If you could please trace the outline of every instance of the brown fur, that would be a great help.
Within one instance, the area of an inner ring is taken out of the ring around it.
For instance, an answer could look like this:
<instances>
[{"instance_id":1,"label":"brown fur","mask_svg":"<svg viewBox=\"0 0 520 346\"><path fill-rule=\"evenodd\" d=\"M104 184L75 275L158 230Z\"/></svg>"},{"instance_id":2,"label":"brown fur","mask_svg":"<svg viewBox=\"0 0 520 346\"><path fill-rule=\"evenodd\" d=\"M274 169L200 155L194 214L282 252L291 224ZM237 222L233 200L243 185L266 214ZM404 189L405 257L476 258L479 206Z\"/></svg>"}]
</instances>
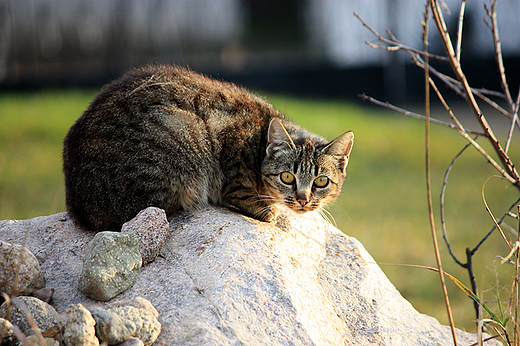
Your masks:
<instances>
[{"instance_id":1,"label":"brown fur","mask_svg":"<svg viewBox=\"0 0 520 346\"><path fill-rule=\"evenodd\" d=\"M326 201L336 197L342 185L353 137L350 132L331 143L299 127L265 101L232 84L216 81L180 67L165 65L151 65L132 71L105 87L84 113L70 129L64 141L63 164L65 179L67 209L78 223L93 231L119 230L122 224L150 205L162 208L170 215L180 209L190 210L212 203L237 208L243 213L264 221L271 221L277 215L277 206L285 205L298 212L313 210ZM328 194L312 185L313 174L328 174L335 188ZM281 168L295 173L301 185L287 185L280 181ZM295 205L297 192L313 199L306 208ZM309 176L304 179L303 170L309 170ZM304 194L301 187L306 184Z\"/></svg>"}]
</instances>

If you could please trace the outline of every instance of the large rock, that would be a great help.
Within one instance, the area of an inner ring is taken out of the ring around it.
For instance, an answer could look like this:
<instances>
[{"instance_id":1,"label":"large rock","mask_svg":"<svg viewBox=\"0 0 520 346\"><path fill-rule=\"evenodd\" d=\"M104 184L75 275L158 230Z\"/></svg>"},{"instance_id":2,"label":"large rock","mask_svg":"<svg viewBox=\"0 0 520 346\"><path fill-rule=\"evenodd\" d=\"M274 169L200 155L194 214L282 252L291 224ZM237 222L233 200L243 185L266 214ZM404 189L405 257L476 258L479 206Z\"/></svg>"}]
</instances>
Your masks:
<instances>
[{"instance_id":1,"label":"large rock","mask_svg":"<svg viewBox=\"0 0 520 346\"><path fill-rule=\"evenodd\" d=\"M220 345L236 344L259 345L453 345L450 329L432 318L417 312L396 290L360 243L325 222L316 214L283 219L277 225L259 222L223 209L209 208L193 215L182 214L170 221L170 234L157 260L142 268L133 286L107 303L96 302L82 295L77 289L85 247L95 235L76 228L66 213L22 221L0 221L0 239L14 244L29 229L28 248L35 254L47 279L47 287L55 288L53 301L58 311L63 312L68 305L82 303L86 308L120 306L121 302L140 297L147 299L157 308L162 329L155 345ZM476 341L473 335L458 331L459 345L470 345ZM485 345L501 345L496 340Z\"/></svg>"}]
</instances>

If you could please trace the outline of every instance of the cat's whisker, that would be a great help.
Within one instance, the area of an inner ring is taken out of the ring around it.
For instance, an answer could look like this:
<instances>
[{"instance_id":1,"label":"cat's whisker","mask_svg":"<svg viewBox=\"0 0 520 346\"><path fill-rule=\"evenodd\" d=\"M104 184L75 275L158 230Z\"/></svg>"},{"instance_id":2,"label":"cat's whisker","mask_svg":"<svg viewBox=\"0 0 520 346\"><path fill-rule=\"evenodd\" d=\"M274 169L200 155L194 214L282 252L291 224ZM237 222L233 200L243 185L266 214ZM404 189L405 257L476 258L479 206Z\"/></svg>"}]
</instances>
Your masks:
<instances>
[{"instance_id":1,"label":"cat's whisker","mask_svg":"<svg viewBox=\"0 0 520 346\"><path fill-rule=\"evenodd\" d=\"M320 215L324 219L329 223L334 225L336 227L338 226L334 217L329 211L324 208L318 208L317 210Z\"/></svg>"},{"instance_id":2,"label":"cat's whisker","mask_svg":"<svg viewBox=\"0 0 520 346\"><path fill-rule=\"evenodd\" d=\"M252 198L256 198L258 199L254 202L257 203L265 202L274 203L282 203L284 199L267 195L256 195L254 196L249 197Z\"/></svg>"}]
</instances>

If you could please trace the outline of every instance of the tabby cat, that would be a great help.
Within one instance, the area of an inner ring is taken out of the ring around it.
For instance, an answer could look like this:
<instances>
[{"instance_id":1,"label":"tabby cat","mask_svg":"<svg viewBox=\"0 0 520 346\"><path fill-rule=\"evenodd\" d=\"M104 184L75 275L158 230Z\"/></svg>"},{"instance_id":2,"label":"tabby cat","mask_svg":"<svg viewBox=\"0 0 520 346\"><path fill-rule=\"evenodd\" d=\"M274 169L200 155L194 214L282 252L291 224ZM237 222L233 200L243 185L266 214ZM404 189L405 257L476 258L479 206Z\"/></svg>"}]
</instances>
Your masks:
<instances>
[{"instance_id":1,"label":"tabby cat","mask_svg":"<svg viewBox=\"0 0 520 346\"><path fill-rule=\"evenodd\" d=\"M330 143L295 124L265 101L232 84L213 80L184 68L167 65L151 65L133 70L104 88L83 114L70 129L64 141L63 168L65 179L67 209L77 223L92 231L119 231L123 223L131 219L142 209L152 206L164 209L168 216L180 209L191 210L211 203L225 206L262 221L271 221L275 219L281 206L299 214L314 210L338 196L346 174L346 168L353 143L353 132L347 132Z\"/></svg>"}]
</instances>

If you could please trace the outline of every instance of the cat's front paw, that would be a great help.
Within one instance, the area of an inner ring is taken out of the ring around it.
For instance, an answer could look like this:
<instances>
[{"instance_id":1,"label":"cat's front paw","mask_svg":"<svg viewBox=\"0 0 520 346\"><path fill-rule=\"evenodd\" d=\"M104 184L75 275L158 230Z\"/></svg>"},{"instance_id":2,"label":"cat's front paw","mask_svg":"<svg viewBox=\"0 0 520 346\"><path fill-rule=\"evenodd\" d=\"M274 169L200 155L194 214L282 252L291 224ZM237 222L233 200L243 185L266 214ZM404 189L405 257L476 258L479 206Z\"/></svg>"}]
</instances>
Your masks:
<instances>
[{"instance_id":1,"label":"cat's front paw","mask_svg":"<svg viewBox=\"0 0 520 346\"><path fill-rule=\"evenodd\" d=\"M257 214L256 218L261 221L267 222L271 222L275 220L277 217L279 213L279 208L273 205L272 204L269 208L261 213Z\"/></svg>"}]
</instances>

